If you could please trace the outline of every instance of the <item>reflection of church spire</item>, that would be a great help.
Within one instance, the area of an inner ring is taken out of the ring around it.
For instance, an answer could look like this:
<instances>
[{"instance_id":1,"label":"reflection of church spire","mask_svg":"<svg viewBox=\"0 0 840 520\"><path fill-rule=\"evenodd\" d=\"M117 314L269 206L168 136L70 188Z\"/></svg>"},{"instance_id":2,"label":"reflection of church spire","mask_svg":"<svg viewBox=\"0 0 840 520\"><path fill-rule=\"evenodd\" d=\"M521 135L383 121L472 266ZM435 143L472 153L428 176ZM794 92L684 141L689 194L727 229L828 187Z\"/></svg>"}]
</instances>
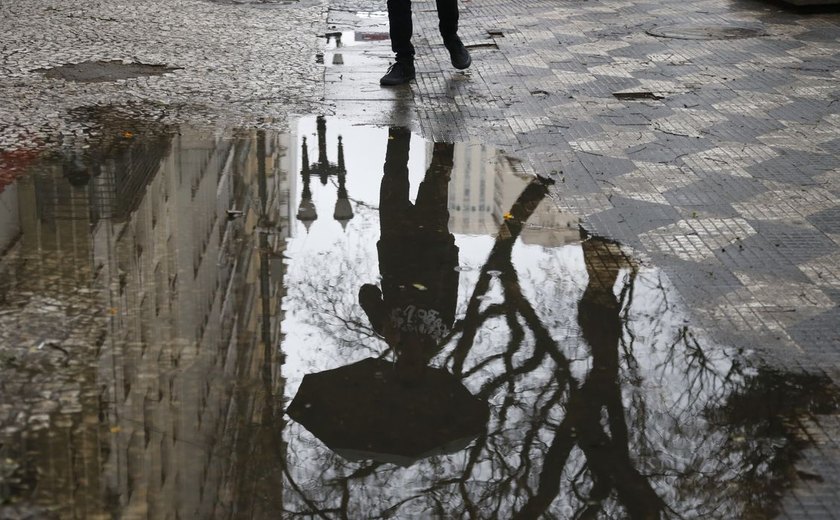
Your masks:
<instances>
[{"instance_id":1,"label":"reflection of church spire","mask_svg":"<svg viewBox=\"0 0 840 520\"><path fill-rule=\"evenodd\" d=\"M303 139L302 158L303 167L301 173L304 185L301 203L297 218L305 223L307 230L317 216L310 189L310 179L312 175L317 175L322 185L327 185L330 176L336 176L338 181L338 193L333 216L346 230L346 225L354 216L346 187L346 170L342 137L338 136L338 158L336 164L329 162L327 155L326 128L326 119L322 116L317 116L316 123L318 142L318 157L316 162L309 163L306 138Z\"/></svg>"},{"instance_id":2,"label":"reflection of church spire","mask_svg":"<svg viewBox=\"0 0 840 520\"><path fill-rule=\"evenodd\" d=\"M353 216L352 208L349 200L345 182L346 178L346 171L344 165L344 159L342 138L339 135L338 146L338 171L337 175L338 179L338 195L335 206L334 213L334 218L341 224L343 229L346 229L347 224Z\"/></svg>"},{"instance_id":3,"label":"reflection of church spire","mask_svg":"<svg viewBox=\"0 0 840 520\"><path fill-rule=\"evenodd\" d=\"M317 212L314 204L312 200L312 196L310 188L310 170L307 146L306 137L303 137L302 150L302 161L303 165L301 173L304 185L301 203L297 215L297 219L303 222L305 227L308 231L313 221L317 219Z\"/></svg>"}]
</instances>

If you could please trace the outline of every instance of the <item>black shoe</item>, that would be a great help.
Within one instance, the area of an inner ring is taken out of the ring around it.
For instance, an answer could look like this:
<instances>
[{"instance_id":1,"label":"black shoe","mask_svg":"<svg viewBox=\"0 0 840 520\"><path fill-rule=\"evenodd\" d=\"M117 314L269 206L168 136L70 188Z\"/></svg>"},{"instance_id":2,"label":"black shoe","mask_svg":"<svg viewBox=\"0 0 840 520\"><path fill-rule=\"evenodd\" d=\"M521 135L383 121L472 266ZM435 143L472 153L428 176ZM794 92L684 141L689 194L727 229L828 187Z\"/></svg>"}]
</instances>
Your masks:
<instances>
[{"instance_id":1,"label":"black shoe","mask_svg":"<svg viewBox=\"0 0 840 520\"><path fill-rule=\"evenodd\" d=\"M471 57L468 51L463 44L458 36L454 36L445 40L444 44L449 52L452 65L457 69L462 70L468 68L471 64Z\"/></svg>"},{"instance_id":2,"label":"black shoe","mask_svg":"<svg viewBox=\"0 0 840 520\"><path fill-rule=\"evenodd\" d=\"M387 74L380 79L380 85L385 86L395 86L405 84L409 82L415 78L415 69L413 63L414 62L396 61L389 69Z\"/></svg>"}]
</instances>

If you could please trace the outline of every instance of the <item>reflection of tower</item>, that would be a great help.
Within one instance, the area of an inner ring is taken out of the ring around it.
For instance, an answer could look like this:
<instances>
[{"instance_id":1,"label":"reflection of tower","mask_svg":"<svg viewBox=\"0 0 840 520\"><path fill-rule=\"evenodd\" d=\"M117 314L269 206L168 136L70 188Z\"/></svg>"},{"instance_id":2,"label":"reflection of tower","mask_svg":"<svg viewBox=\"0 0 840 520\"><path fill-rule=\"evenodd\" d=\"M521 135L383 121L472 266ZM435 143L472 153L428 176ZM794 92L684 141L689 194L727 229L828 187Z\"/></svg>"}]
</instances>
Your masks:
<instances>
[{"instance_id":1,"label":"reflection of tower","mask_svg":"<svg viewBox=\"0 0 840 520\"><path fill-rule=\"evenodd\" d=\"M312 200L312 196L310 186L310 168L309 164L306 137L303 137L302 152L302 169L301 174L303 181L303 188L301 204L297 214L297 219L302 221L308 232L313 221L317 219L317 212L314 204Z\"/></svg>"},{"instance_id":2,"label":"reflection of tower","mask_svg":"<svg viewBox=\"0 0 840 520\"><path fill-rule=\"evenodd\" d=\"M322 185L326 186L330 176L336 176L338 183L337 199L335 204L333 218L341 224L343 229L354 216L346 187L346 170L344 157L342 137L338 136L338 158L335 164L329 161L327 155L326 130L326 119L322 116L318 116L317 120L318 148L318 161L310 164L308 158L307 142L304 137L302 144L302 167L301 174L304 185L301 202L297 216L304 224L308 230L312 221L317 220L317 213L313 202L310 186L311 175L317 175Z\"/></svg>"},{"instance_id":3,"label":"reflection of tower","mask_svg":"<svg viewBox=\"0 0 840 520\"><path fill-rule=\"evenodd\" d=\"M346 171L344 163L343 148L341 137L339 135L338 142L339 157L338 160L338 189L337 198L334 211L334 219L338 220L341 224L343 229L346 229L346 225L353 216L352 208L350 204L346 187Z\"/></svg>"}]
</instances>

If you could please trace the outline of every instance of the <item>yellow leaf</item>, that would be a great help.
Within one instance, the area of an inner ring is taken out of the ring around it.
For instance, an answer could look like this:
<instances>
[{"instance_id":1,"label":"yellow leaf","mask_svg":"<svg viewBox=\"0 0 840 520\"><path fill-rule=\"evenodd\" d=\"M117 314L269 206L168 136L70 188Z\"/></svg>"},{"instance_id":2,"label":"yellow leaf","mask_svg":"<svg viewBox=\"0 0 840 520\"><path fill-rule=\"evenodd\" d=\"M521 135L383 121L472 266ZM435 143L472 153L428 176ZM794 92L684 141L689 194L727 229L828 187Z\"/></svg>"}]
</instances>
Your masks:
<instances>
[{"instance_id":1,"label":"yellow leaf","mask_svg":"<svg viewBox=\"0 0 840 520\"><path fill-rule=\"evenodd\" d=\"M116 315L118 313L118 309L114 307L107 309L107 313L112 316Z\"/></svg>"},{"instance_id":2,"label":"yellow leaf","mask_svg":"<svg viewBox=\"0 0 840 520\"><path fill-rule=\"evenodd\" d=\"M122 137L128 139L132 138L134 134L130 131L123 131L122 133Z\"/></svg>"},{"instance_id":3,"label":"yellow leaf","mask_svg":"<svg viewBox=\"0 0 840 520\"><path fill-rule=\"evenodd\" d=\"M503 215L504 220L510 220L514 218L514 216L510 213L508 212Z\"/></svg>"},{"instance_id":4,"label":"yellow leaf","mask_svg":"<svg viewBox=\"0 0 840 520\"><path fill-rule=\"evenodd\" d=\"M428 290L426 289L428 288L423 285L418 283L414 283L413 286L414 287L419 290L423 291Z\"/></svg>"}]
</instances>

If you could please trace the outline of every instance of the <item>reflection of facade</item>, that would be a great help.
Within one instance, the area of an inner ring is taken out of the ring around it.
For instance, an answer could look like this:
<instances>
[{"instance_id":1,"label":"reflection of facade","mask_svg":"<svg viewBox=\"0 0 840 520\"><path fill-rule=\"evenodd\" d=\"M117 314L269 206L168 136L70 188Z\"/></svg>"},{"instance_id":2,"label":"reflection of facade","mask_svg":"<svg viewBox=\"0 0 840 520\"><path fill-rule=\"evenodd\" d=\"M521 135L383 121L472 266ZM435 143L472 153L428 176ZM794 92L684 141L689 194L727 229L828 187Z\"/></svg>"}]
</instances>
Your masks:
<instances>
[{"instance_id":1,"label":"reflection of facade","mask_svg":"<svg viewBox=\"0 0 840 520\"><path fill-rule=\"evenodd\" d=\"M5 187L0 187L0 254L3 254L15 241L18 237L20 232L20 225L18 213L18 202L17 185L13 184Z\"/></svg>"},{"instance_id":2,"label":"reflection of facade","mask_svg":"<svg viewBox=\"0 0 840 520\"><path fill-rule=\"evenodd\" d=\"M39 477L35 501L72 507L74 517L96 516L209 518L233 510L233 501L254 500L235 477L246 467L277 462L256 458L238 446L283 382L274 361L281 336L282 254L290 231L293 149L294 137L252 132L226 137L182 129L176 136L126 132L118 150L111 149L75 161L42 165L5 194L17 194L22 234L19 248L33 291L70 301L81 289L92 288L98 310L107 316L101 329L89 333L98 346L97 358L85 361L93 368L79 383L86 400L66 435L56 426L29 449L36 453ZM42 284L57 269L64 286Z\"/></svg>"},{"instance_id":3,"label":"reflection of facade","mask_svg":"<svg viewBox=\"0 0 840 520\"><path fill-rule=\"evenodd\" d=\"M452 175L449 192L450 229L453 233L468 234L484 234L492 232L492 213L494 205L494 191L493 186L496 170L496 153L494 149L475 143L465 144L457 143L455 146ZM427 158L431 158L431 152L427 150Z\"/></svg>"},{"instance_id":4,"label":"reflection of facade","mask_svg":"<svg viewBox=\"0 0 840 520\"><path fill-rule=\"evenodd\" d=\"M478 143L456 143L454 164L449 194L450 228L456 234L495 234L503 220L506 212L510 209L529 181L528 176L518 170L517 164L494 149ZM524 243L548 246L556 246L579 240L578 218L561 211L548 199L540 205L531 217L521 236Z\"/></svg>"}]
</instances>

